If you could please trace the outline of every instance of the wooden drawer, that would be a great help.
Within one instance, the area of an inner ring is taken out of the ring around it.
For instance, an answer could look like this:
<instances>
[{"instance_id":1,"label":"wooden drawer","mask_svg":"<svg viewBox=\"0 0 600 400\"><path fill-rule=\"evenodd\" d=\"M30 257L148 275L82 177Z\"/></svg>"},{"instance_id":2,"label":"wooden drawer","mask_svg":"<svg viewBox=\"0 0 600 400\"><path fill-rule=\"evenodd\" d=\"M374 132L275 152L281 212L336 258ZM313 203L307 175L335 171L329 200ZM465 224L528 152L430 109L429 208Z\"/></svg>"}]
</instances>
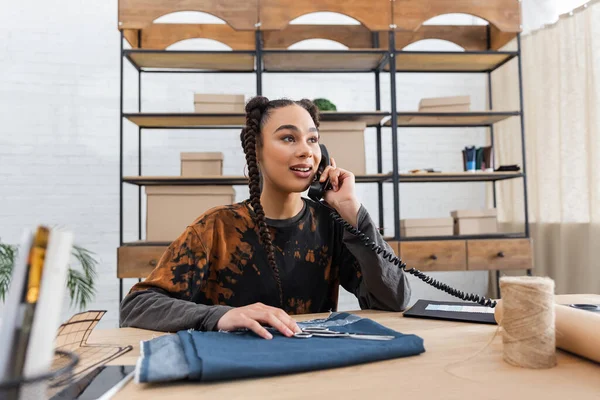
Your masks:
<instances>
[{"instance_id":1,"label":"wooden drawer","mask_svg":"<svg viewBox=\"0 0 600 400\"><path fill-rule=\"evenodd\" d=\"M434 241L400 242L400 253L407 269L414 268L424 271L449 271L466 270L466 245L464 241L457 240L455 241Z\"/></svg>"},{"instance_id":2,"label":"wooden drawer","mask_svg":"<svg viewBox=\"0 0 600 400\"><path fill-rule=\"evenodd\" d=\"M468 270L486 270L509 269L528 269L532 268L531 240L527 239L504 239L502 240L471 240L467 241L467 264Z\"/></svg>"},{"instance_id":3,"label":"wooden drawer","mask_svg":"<svg viewBox=\"0 0 600 400\"><path fill-rule=\"evenodd\" d=\"M129 246L122 246L118 248L117 259L117 278L146 278L155 267L168 246L153 246L131 245Z\"/></svg>"},{"instance_id":4,"label":"wooden drawer","mask_svg":"<svg viewBox=\"0 0 600 400\"><path fill-rule=\"evenodd\" d=\"M156 266L159 260L168 246L127 245L119 247L117 257L117 278L146 278ZM391 247L397 256L399 252L399 242L395 241L387 240L387 242Z\"/></svg>"}]
</instances>

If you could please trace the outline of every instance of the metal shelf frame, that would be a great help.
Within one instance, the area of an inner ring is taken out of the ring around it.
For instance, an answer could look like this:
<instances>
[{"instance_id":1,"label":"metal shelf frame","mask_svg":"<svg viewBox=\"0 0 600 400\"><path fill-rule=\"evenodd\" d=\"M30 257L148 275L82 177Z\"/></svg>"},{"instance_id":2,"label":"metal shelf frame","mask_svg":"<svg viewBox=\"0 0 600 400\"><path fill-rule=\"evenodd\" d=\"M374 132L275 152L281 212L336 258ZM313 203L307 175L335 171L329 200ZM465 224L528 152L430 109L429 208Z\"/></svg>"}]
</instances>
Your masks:
<instances>
[{"instance_id":1,"label":"metal shelf frame","mask_svg":"<svg viewBox=\"0 0 600 400\"><path fill-rule=\"evenodd\" d=\"M174 69L153 69L138 65L135 60L135 55L141 52L151 52L163 54L177 54L169 50L148 50L124 49L124 34L120 31L120 138L119 147L120 151L119 166L120 179L119 194L119 243L121 247L124 243L123 232L124 231L123 190L125 184L138 185L138 239L142 244L142 184L133 182L123 175L124 155L123 123L132 113L125 113L123 104L124 94L124 59L128 60L138 73L138 94L137 113L142 113L142 77L147 74L180 74L211 73L218 74L241 73L255 74L256 84L256 95L263 95L263 75L276 73L295 74L318 73L368 73L374 75L375 97L375 111L382 111L380 76L382 72L390 74L390 121L371 126L376 128L377 174L383 174L382 144L382 129L391 128L392 164L391 178L363 181L377 184L378 196L378 220L382 235L384 224L384 204L383 187L384 183L391 183L393 190L394 235L392 239L398 241L427 240L464 240L470 237L460 236L433 238L401 238L400 233L400 184L404 179L399 175L398 138L399 131L398 116L404 114L397 111L397 98L396 75L406 73L458 73L487 74L488 94L488 107L492 110L492 90L491 73L498 68L514 58L518 58L518 82L520 102L520 110L511 114L520 118L522 153L522 173L502 179L522 178L524 193L525 233L490 235L477 235L473 237L477 239L510 238L530 238L528 209L525 142L525 130L523 110L523 90L520 34L517 33L517 50L513 52L457 52L452 55L463 54L467 56L478 54L503 54L508 57L501 63L482 70L459 70L453 69L421 70L403 69L400 61L404 55L417 53L421 55L447 54L443 52L406 52L395 48L395 31L391 28L388 33L388 49L379 49L379 35L373 31L372 38L373 52L383 55L376 68L360 70L333 69L327 70L301 70L265 71L263 59L266 55L287 51L263 49L263 31L255 30L255 51L233 51L239 54L252 55L255 60L254 68L237 70L208 70L188 68ZM194 129L194 127L166 126L143 127L137 125L138 137L138 176L142 178L142 129ZM204 126L196 129L214 129L237 130L240 126L225 125L221 126ZM207 55L226 53L222 51L201 51L187 52L178 53ZM491 143L494 144L494 123L481 125L488 128ZM493 184L493 202L496 207L496 182L501 179L485 180ZM307 53L328 54L336 51L306 50ZM123 299L123 280L120 279L119 301ZM440 125L409 125L409 127L440 127ZM472 127L475 125L448 125L454 127ZM439 182L444 180L432 178L431 182ZM137 37L140 44L142 37ZM531 276L531 270L526 271ZM371 51L366 49L363 53Z\"/></svg>"}]
</instances>

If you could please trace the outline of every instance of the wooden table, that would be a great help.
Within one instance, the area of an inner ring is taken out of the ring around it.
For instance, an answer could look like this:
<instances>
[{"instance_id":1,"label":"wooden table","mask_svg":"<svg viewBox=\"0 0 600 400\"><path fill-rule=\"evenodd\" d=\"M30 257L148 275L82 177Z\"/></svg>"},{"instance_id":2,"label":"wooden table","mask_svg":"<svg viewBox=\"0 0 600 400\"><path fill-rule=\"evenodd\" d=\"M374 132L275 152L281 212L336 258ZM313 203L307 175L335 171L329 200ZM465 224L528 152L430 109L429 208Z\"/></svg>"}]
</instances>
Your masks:
<instances>
[{"instance_id":1,"label":"wooden table","mask_svg":"<svg viewBox=\"0 0 600 400\"><path fill-rule=\"evenodd\" d=\"M557 366L551 369L535 370L513 367L502 360L502 338L498 326L491 325L409 318L403 318L401 313L394 313L366 310L354 313L374 320L399 332L416 334L424 339L425 353L416 356L334 369L275 377L206 384L202 383L183 383L160 385L142 385L130 382L113 398L118 399L142 399L153 398L181 400L185 398L204 399L303 399L402 399L554 399L567 400L600 399L600 365L557 349ZM110 363L114 365L134 365L139 355L139 342L164 334L140 329L125 328L109 330L98 330L92 333L87 343L132 344L134 349ZM556 303L600 303L600 295L556 295ZM306 320L327 314L298 315L297 320Z\"/></svg>"}]
</instances>

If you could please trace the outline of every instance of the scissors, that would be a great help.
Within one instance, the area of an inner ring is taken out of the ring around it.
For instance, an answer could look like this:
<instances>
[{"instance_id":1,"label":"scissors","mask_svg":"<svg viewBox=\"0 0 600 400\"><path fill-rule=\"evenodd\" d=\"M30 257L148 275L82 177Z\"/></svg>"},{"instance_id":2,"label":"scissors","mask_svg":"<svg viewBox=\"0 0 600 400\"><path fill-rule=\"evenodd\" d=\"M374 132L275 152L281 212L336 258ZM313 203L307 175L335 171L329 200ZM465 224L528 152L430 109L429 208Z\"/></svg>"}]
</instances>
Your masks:
<instances>
[{"instance_id":1,"label":"scissors","mask_svg":"<svg viewBox=\"0 0 600 400\"><path fill-rule=\"evenodd\" d=\"M395 336L387 335L380 335L358 334L342 332L333 331L326 327L308 327L302 329L302 332L296 333L294 335L295 338L299 338L324 337L329 337L350 338L354 339L377 340L391 340L395 338Z\"/></svg>"}]
</instances>

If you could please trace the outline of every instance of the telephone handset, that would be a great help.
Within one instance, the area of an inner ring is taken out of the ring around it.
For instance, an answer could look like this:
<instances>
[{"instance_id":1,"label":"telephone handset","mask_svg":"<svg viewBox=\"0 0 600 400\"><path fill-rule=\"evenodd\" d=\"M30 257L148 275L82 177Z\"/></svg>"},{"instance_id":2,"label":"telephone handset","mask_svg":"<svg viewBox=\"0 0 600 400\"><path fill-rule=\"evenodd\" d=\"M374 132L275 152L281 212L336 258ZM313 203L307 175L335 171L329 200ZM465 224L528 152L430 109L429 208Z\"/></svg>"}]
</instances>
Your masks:
<instances>
[{"instance_id":1,"label":"telephone handset","mask_svg":"<svg viewBox=\"0 0 600 400\"><path fill-rule=\"evenodd\" d=\"M382 257L400 268L404 271L415 276L430 285L453 296L466 301L470 301L493 308L497 305L496 301L470 293L463 292L438 281L414 268L406 269L406 264L392 253L383 249L363 233L341 218L337 211L321 201L323 199L325 191L332 189L328 178L324 183L319 182L319 178L327 165L330 165L329 154L326 147L322 144L320 145L322 156L321 161L318 167L316 176L314 181L309 188L308 197L323 206L328 208L333 219L351 233L359 237L365 246L378 254L384 253Z\"/></svg>"},{"instance_id":2,"label":"telephone handset","mask_svg":"<svg viewBox=\"0 0 600 400\"><path fill-rule=\"evenodd\" d=\"M318 203L319 203L324 196L326 190L330 190L332 188L328 178L324 183L319 182L319 178L327 166L330 165L330 160L328 151L324 144L320 144L321 154L321 160L317 169L315 180L311 185L309 189L308 197Z\"/></svg>"}]
</instances>

